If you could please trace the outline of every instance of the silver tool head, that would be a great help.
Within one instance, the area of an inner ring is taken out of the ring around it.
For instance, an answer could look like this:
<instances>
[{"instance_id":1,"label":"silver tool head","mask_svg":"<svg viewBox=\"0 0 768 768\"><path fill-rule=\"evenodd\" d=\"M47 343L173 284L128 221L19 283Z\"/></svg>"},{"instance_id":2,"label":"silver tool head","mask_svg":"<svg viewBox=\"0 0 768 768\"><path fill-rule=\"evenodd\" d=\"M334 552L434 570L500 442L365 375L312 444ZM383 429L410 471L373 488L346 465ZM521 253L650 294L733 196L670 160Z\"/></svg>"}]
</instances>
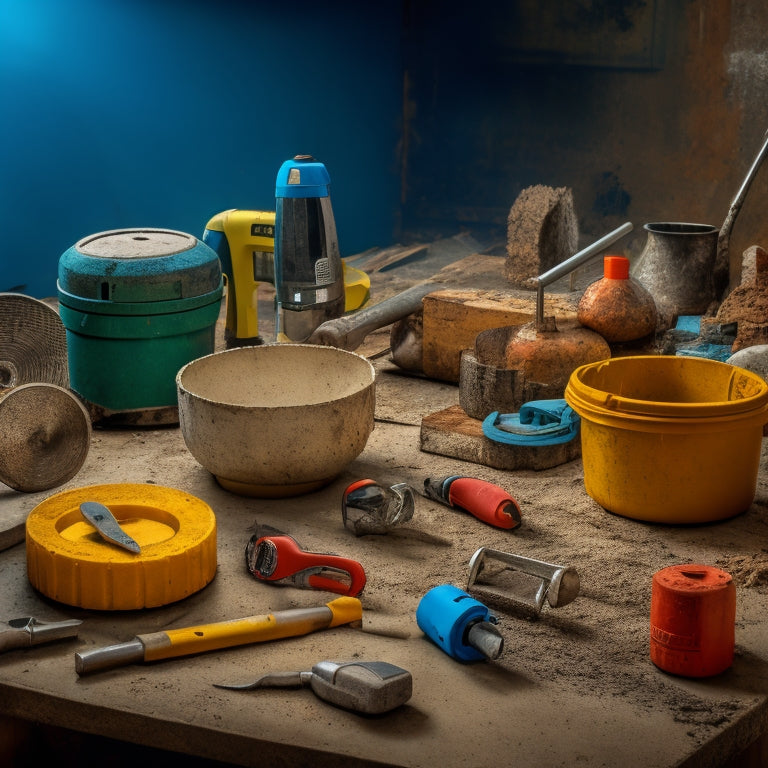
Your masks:
<instances>
[{"instance_id":1,"label":"silver tool head","mask_svg":"<svg viewBox=\"0 0 768 768\"><path fill-rule=\"evenodd\" d=\"M470 560L467 592L474 597L502 610L538 615L541 611L545 601L553 608L559 608L571 602L578 596L580 588L580 577L574 568L547 563L539 560L483 547L477 550Z\"/></svg>"}]
</instances>

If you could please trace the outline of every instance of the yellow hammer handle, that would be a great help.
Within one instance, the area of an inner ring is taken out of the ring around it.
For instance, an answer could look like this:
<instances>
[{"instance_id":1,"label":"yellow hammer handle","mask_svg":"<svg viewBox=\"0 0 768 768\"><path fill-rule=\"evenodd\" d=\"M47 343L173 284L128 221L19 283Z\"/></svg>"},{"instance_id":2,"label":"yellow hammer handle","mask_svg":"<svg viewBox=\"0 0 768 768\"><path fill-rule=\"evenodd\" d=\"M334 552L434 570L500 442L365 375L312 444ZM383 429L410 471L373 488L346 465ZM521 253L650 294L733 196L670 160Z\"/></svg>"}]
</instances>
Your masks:
<instances>
[{"instance_id":1,"label":"yellow hammer handle","mask_svg":"<svg viewBox=\"0 0 768 768\"><path fill-rule=\"evenodd\" d=\"M160 660L252 643L262 642L307 634L322 629L338 626L362 619L362 606L359 599L351 597L340 597L323 606L285 610L269 614L173 630L169 630L136 636L144 647L144 661Z\"/></svg>"}]
</instances>

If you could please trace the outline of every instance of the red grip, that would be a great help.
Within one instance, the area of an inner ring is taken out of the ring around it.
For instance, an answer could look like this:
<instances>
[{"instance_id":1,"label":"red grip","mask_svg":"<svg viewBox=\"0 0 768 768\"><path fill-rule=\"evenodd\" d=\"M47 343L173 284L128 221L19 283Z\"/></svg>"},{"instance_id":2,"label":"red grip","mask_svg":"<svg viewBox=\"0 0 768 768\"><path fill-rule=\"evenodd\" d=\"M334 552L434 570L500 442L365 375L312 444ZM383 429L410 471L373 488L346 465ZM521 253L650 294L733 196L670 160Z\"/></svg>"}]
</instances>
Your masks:
<instances>
[{"instance_id":1,"label":"red grip","mask_svg":"<svg viewBox=\"0 0 768 768\"><path fill-rule=\"evenodd\" d=\"M292 537L282 534L260 538L255 545L268 538L276 547L278 554L274 569L269 576L262 576L252 571L255 577L271 581L292 581L300 583L303 573L315 569L327 569L327 574L318 573L309 575L305 582L312 588L321 589L339 594L356 597L362 593L366 583L366 577L362 565L354 560L331 554L308 552L302 549ZM340 579L336 579L331 575L334 571L348 574L350 583Z\"/></svg>"},{"instance_id":2,"label":"red grip","mask_svg":"<svg viewBox=\"0 0 768 768\"><path fill-rule=\"evenodd\" d=\"M448 495L450 504L468 512L484 522L499 528L511 529L520 524L521 520L520 508L515 499L500 487L492 483L475 478L465 477L458 477L450 483Z\"/></svg>"}]
</instances>

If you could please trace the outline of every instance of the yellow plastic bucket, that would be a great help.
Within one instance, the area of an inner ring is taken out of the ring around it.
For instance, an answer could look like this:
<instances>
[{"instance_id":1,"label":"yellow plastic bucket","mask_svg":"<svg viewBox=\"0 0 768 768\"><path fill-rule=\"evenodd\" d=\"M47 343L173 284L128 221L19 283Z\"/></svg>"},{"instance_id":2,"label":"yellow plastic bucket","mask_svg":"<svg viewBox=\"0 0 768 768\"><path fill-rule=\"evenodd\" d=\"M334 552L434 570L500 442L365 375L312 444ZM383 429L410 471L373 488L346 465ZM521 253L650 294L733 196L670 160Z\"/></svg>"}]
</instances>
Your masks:
<instances>
[{"instance_id":1,"label":"yellow plastic bucket","mask_svg":"<svg viewBox=\"0 0 768 768\"><path fill-rule=\"evenodd\" d=\"M732 517L748 509L754 499L764 425L768 420L768 385L759 375L729 364L704 358L668 356L635 356L610 359L585 365L573 370L565 390L565 399L581 418L582 458L586 493L606 510L629 518L662 523L703 523Z\"/></svg>"}]
</instances>

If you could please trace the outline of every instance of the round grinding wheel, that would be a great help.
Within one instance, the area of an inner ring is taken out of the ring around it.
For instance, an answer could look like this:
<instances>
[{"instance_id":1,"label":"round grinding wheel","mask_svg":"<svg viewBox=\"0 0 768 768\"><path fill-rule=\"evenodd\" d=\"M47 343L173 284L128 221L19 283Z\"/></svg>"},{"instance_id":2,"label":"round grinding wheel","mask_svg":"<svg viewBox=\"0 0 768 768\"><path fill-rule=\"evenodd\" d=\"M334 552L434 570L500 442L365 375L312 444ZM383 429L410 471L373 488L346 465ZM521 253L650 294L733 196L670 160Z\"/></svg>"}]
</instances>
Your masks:
<instances>
[{"instance_id":1,"label":"round grinding wheel","mask_svg":"<svg viewBox=\"0 0 768 768\"><path fill-rule=\"evenodd\" d=\"M67 388L69 384L67 353L66 330L56 310L44 302L22 294L0 293L0 390L27 383L48 383Z\"/></svg>"},{"instance_id":2,"label":"round grinding wheel","mask_svg":"<svg viewBox=\"0 0 768 768\"><path fill-rule=\"evenodd\" d=\"M61 492L50 497L31 511L26 524L27 572L31 586L50 598L69 605L98 610L129 610L162 606L182 599L202 589L214 578L217 566L215 514L205 502L180 490L149 484L110 484L89 486ZM86 501L96 501L108 507L125 532L139 544L140 552L135 554L105 541L80 512L80 504Z\"/></svg>"},{"instance_id":3,"label":"round grinding wheel","mask_svg":"<svg viewBox=\"0 0 768 768\"><path fill-rule=\"evenodd\" d=\"M18 386L0 395L0 481L18 491L33 492L51 489L69 480L80 470L89 452L91 437L91 419L82 403L71 391L53 384L31 383Z\"/></svg>"}]
</instances>

